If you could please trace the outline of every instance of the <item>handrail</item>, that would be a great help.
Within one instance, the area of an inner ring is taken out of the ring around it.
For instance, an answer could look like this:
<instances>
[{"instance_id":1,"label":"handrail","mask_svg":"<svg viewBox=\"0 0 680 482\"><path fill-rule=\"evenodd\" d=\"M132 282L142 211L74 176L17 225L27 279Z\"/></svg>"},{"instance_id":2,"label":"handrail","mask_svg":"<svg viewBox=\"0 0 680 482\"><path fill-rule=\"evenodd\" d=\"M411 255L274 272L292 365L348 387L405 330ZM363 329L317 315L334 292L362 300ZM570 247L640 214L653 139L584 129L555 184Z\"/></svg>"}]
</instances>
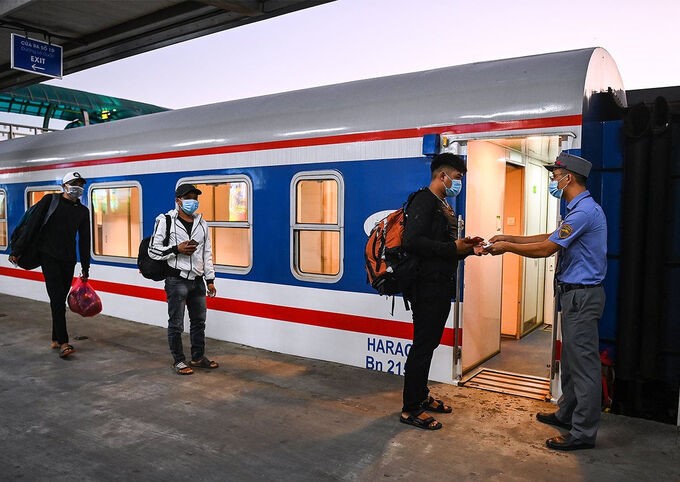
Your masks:
<instances>
[{"instance_id":1,"label":"handrail","mask_svg":"<svg viewBox=\"0 0 680 482\"><path fill-rule=\"evenodd\" d=\"M56 129L45 129L41 127L17 124L0 122L0 141L23 137L30 135L36 135L53 131Z\"/></svg>"}]
</instances>

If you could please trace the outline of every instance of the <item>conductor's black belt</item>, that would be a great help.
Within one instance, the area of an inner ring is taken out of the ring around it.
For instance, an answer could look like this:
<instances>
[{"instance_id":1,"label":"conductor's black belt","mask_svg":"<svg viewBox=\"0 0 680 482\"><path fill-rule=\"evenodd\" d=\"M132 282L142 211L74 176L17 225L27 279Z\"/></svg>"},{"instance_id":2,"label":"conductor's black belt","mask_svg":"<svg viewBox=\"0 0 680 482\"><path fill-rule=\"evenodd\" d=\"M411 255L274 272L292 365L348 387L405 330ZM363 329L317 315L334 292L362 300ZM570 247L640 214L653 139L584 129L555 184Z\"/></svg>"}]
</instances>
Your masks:
<instances>
[{"instance_id":1,"label":"conductor's black belt","mask_svg":"<svg viewBox=\"0 0 680 482\"><path fill-rule=\"evenodd\" d=\"M603 283L593 284L576 284L562 283L558 283L558 287L561 292L564 293L574 290L579 289L588 289L601 287Z\"/></svg>"}]
</instances>

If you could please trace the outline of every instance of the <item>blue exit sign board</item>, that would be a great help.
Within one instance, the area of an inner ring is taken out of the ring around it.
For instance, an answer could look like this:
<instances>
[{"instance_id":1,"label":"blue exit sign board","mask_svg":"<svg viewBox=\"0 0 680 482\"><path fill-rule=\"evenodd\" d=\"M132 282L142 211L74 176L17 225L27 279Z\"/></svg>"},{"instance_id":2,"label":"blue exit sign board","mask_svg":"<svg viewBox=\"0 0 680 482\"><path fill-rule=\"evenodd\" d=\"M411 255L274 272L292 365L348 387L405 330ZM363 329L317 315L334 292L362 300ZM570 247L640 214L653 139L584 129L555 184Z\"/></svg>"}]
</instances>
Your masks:
<instances>
[{"instance_id":1,"label":"blue exit sign board","mask_svg":"<svg viewBox=\"0 0 680 482\"><path fill-rule=\"evenodd\" d=\"M57 78L62 78L63 58L63 50L61 46L32 39L15 34L11 34L12 51L11 52L11 68L45 76Z\"/></svg>"}]
</instances>

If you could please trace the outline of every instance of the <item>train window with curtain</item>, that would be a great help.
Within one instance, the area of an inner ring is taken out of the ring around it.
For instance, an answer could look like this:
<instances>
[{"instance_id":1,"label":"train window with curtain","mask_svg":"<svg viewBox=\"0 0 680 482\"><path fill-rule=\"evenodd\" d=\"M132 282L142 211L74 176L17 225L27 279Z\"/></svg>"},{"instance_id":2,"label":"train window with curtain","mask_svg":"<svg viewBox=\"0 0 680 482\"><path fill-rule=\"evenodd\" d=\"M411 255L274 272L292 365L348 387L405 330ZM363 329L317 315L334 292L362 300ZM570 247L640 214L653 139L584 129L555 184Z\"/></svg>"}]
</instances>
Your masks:
<instances>
[{"instance_id":1,"label":"train window with curtain","mask_svg":"<svg viewBox=\"0 0 680 482\"><path fill-rule=\"evenodd\" d=\"M141 187L136 183L103 183L90 185L88 194L91 218L92 240L92 247L95 257L132 258L136 260L141 239L142 225Z\"/></svg>"},{"instance_id":2,"label":"train window with curtain","mask_svg":"<svg viewBox=\"0 0 680 482\"><path fill-rule=\"evenodd\" d=\"M8 237L7 214L7 200L6 191L0 188L0 247L5 248L8 246Z\"/></svg>"},{"instance_id":3,"label":"train window with curtain","mask_svg":"<svg viewBox=\"0 0 680 482\"><path fill-rule=\"evenodd\" d=\"M197 212L201 214L208 225L212 245L213 263L217 271L245 274L252 268L252 183L247 176L237 175L235 176L214 177L195 179L183 179L177 184L192 183L203 193L199 196L199 207Z\"/></svg>"},{"instance_id":4,"label":"train window with curtain","mask_svg":"<svg viewBox=\"0 0 680 482\"><path fill-rule=\"evenodd\" d=\"M26 209L34 205L40 201L44 196L51 194L61 194L63 191L60 186L56 186L52 187L47 187L31 188L26 191Z\"/></svg>"},{"instance_id":5,"label":"train window with curtain","mask_svg":"<svg viewBox=\"0 0 680 482\"><path fill-rule=\"evenodd\" d=\"M291 223L292 227L292 257L291 262L294 276L299 279L327 282L334 282L342 277L343 241L343 211L344 185L341 175L336 171L317 171L297 174L292 181Z\"/></svg>"}]
</instances>

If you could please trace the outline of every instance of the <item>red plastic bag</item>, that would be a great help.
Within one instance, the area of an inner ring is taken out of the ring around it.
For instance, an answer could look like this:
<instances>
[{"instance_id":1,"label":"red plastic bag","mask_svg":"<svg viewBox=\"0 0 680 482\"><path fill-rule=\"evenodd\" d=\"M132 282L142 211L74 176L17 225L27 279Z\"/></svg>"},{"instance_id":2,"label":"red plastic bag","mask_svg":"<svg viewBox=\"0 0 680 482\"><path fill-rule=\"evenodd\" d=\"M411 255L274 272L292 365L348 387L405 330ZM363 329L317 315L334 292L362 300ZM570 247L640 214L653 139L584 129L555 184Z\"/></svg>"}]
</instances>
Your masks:
<instances>
[{"instance_id":1,"label":"red plastic bag","mask_svg":"<svg viewBox=\"0 0 680 482\"><path fill-rule=\"evenodd\" d=\"M71 310L72 311L79 314L84 317L90 317L102 312L102 306L101 299L87 281L83 281L80 277L76 279L72 286L68 296L68 305Z\"/></svg>"}]
</instances>

